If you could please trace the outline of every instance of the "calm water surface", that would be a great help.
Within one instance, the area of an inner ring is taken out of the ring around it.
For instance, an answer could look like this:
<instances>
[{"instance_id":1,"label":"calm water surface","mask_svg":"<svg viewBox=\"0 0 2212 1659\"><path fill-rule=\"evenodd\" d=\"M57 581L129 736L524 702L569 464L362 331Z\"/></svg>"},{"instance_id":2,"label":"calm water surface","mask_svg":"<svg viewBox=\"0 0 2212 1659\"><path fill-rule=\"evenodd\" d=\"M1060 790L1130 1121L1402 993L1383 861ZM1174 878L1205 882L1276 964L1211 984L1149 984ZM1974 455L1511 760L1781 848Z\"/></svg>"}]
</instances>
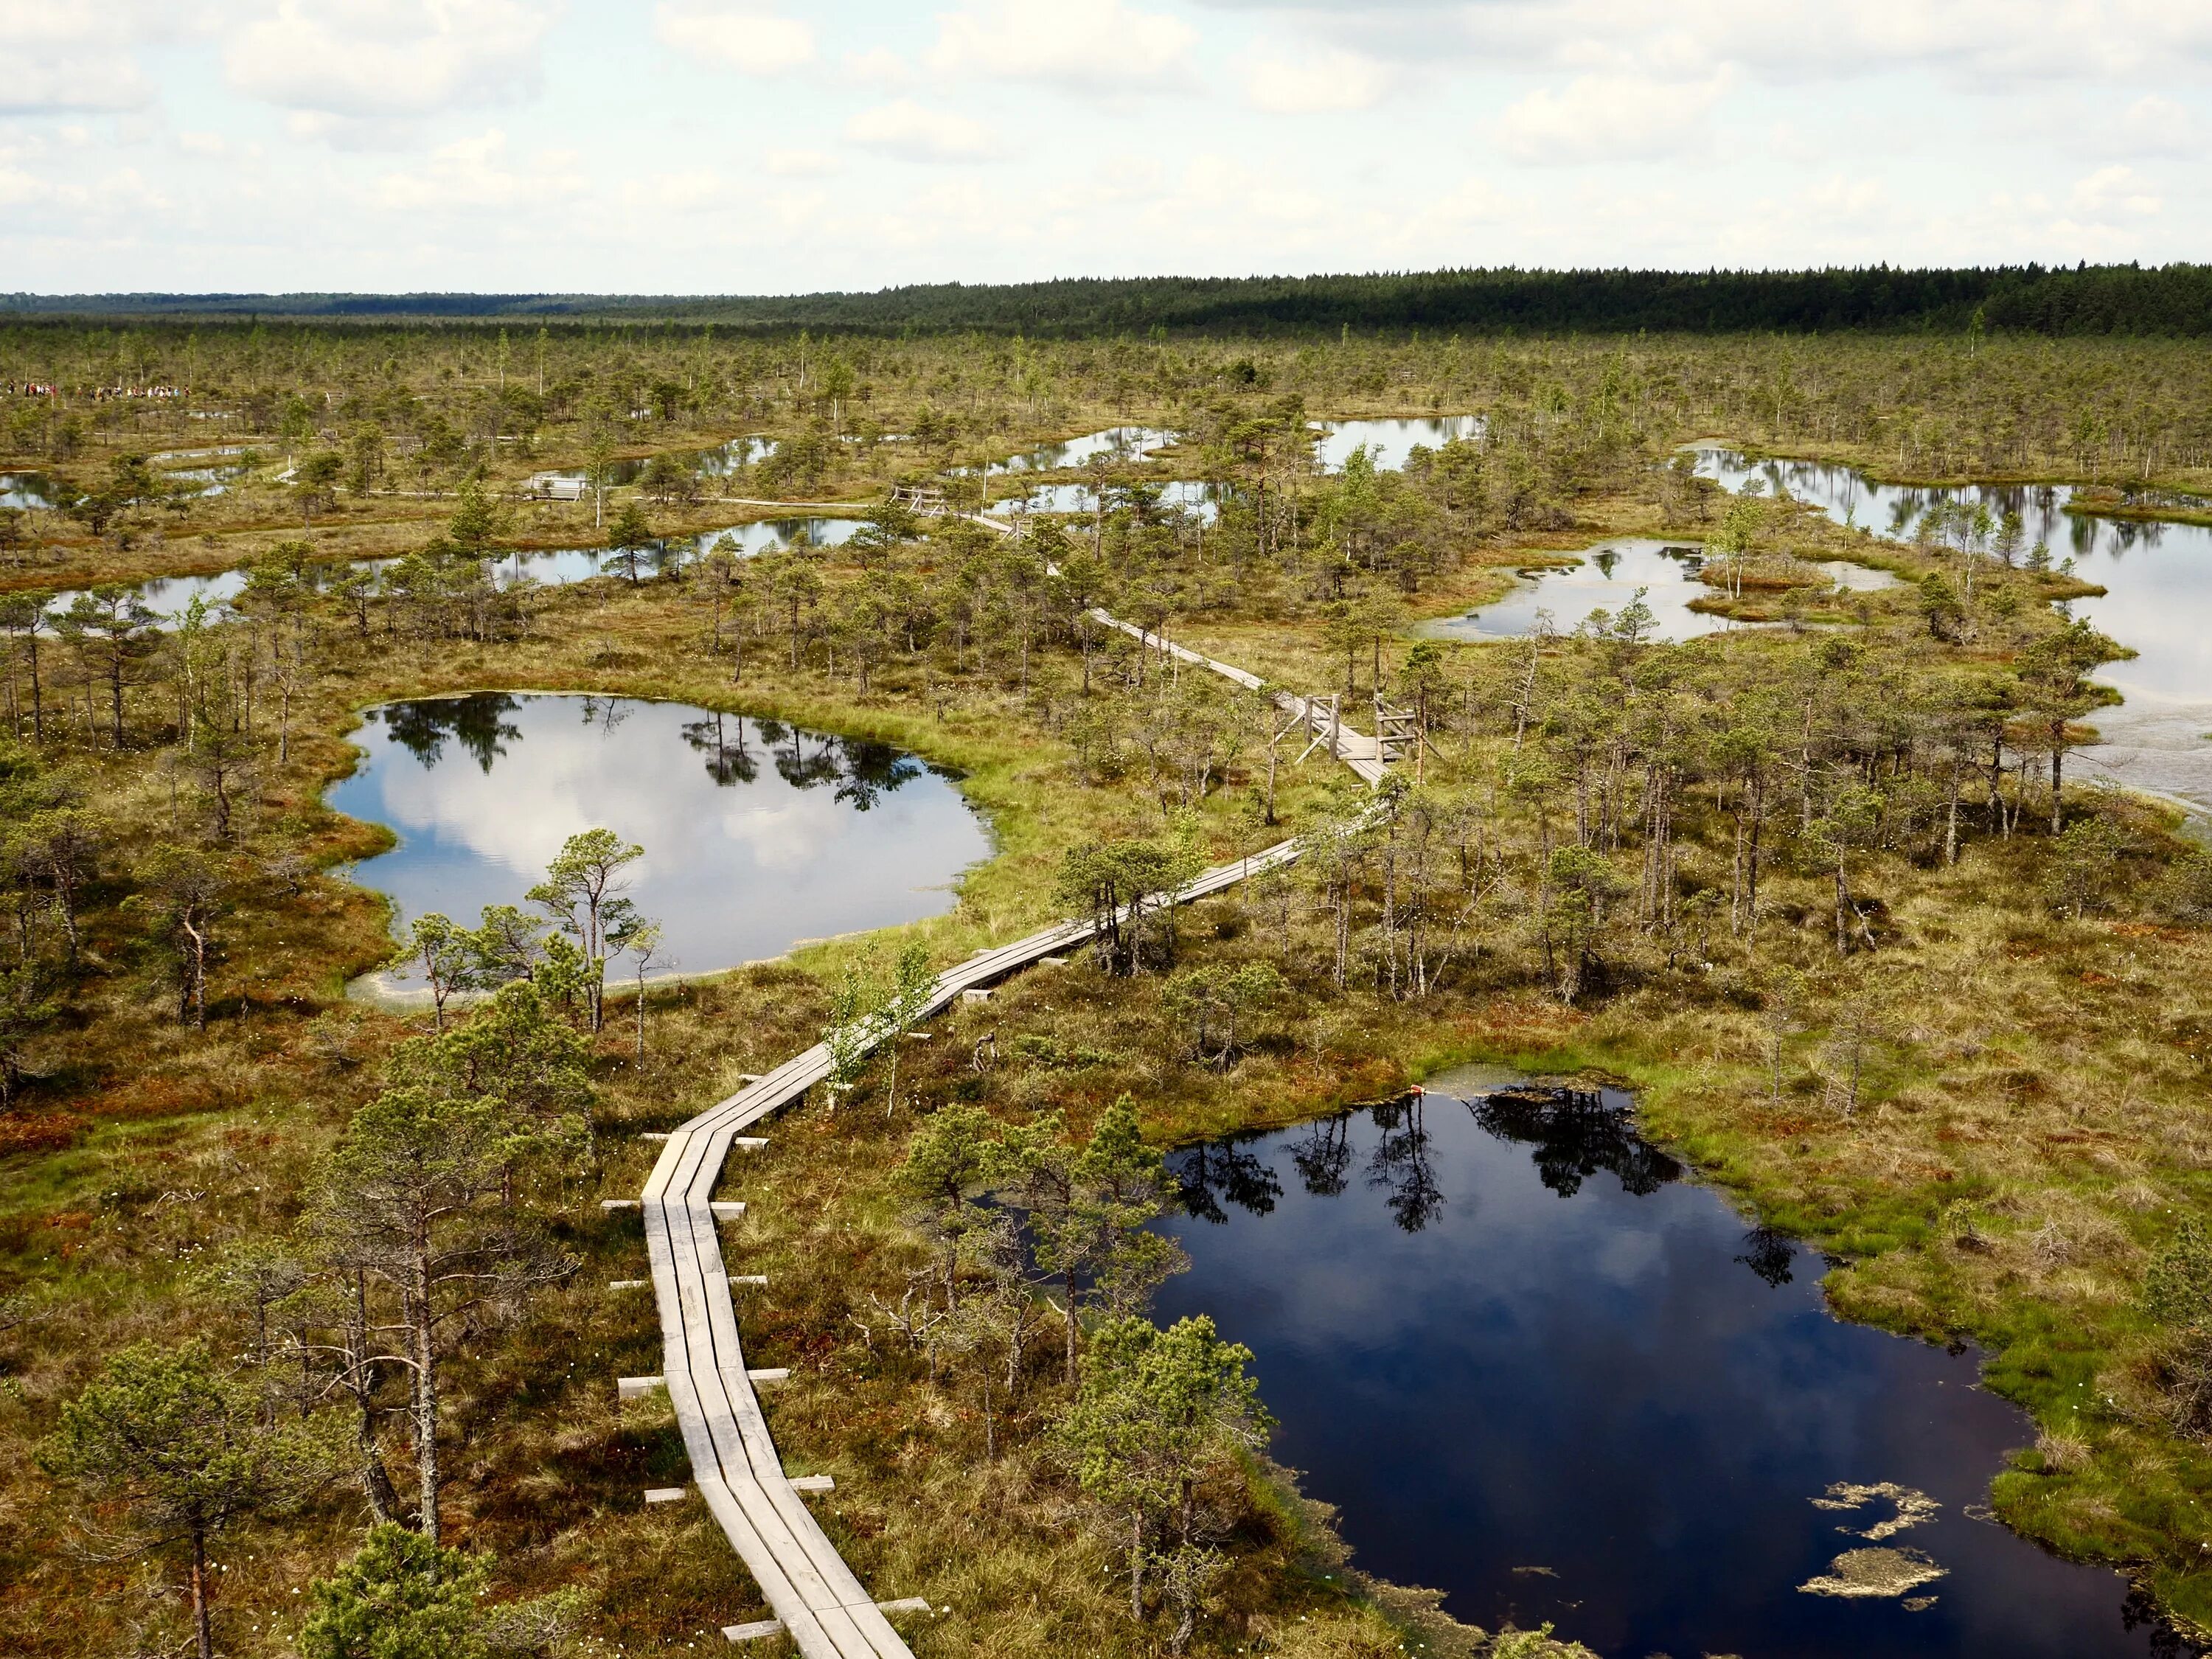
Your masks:
<instances>
[{"instance_id":1,"label":"calm water surface","mask_svg":"<svg viewBox=\"0 0 2212 1659\"><path fill-rule=\"evenodd\" d=\"M1142 460L1147 452L1172 443L1176 434L1167 430L1136 426L1120 426L1060 441L1046 443L987 465L981 470L987 475L1079 467L1101 456L1121 461ZM973 469L955 468L952 472L964 475Z\"/></svg>"},{"instance_id":2,"label":"calm water surface","mask_svg":"<svg viewBox=\"0 0 2212 1659\"><path fill-rule=\"evenodd\" d=\"M775 955L798 941L909 921L951 908L954 878L991 851L984 827L945 775L890 746L668 703L596 696L491 693L392 703L369 711L354 740L366 752L359 769L327 795L335 809L394 829L399 847L357 866L356 879L393 897L400 927L432 910L471 924L485 904L520 903L571 833L601 825L647 848L630 894L644 915L662 921L672 967L694 974Z\"/></svg>"},{"instance_id":3,"label":"calm water surface","mask_svg":"<svg viewBox=\"0 0 2212 1659\"><path fill-rule=\"evenodd\" d=\"M1472 414L1428 417L1344 420L1322 422L1317 450L1322 465L1329 471L1340 470L1354 448L1365 445L1377 470L1401 470L1416 444L1436 450L1450 441L1479 436L1483 428L1482 417Z\"/></svg>"},{"instance_id":4,"label":"calm water surface","mask_svg":"<svg viewBox=\"0 0 2212 1659\"><path fill-rule=\"evenodd\" d=\"M1170 1224L1194 1263L1159 1295L1162 1318L1210 1312L1227 1336L1251 1346L1266 1404L1282 1421L1273 1449L1315 1498L1338 1506L1357 1564L1395 1581L1443 1589L1449 1612L1485 1626L1548 1620L1611 1659L1729 1653L1747 1659L2109 1659L2176 1651L2123 1616L2128 1586L2114 1572L2060 1562L1986 1518L1987 1482L2033 1431L2021 1413L1977 1387L1975 1358L1834 1320L1822 1305L1821 1261L1744 1220L1635 1132L1626 1097L1536 1090L1490 1073L1441 1076L1425 1099L1179 1153L1188 1209ZM1845 1551L1902 1549L1922 1582L1899 1593L1850 1600L1808 1590ZM1893 1500L1825 1509L1837 1484L1894 1486L1938 1507L1890 1537L1863 1536L1899 1513Z\"/></svg>"},{"instance_id":5,"label":"calm water surface","mask_svg":"<svg viewBox=\"0 0 2212 1659\"><path fill-rule=\"evenodd\" d=\"M1698 471L1737 490L1752 477L1820 509L1840 524L1856 525L1888 539L1908 540L1931 507L1956 500L1987 504L1994 516L2016 511L2022 518L2025 547L2044 540L2055 567L2069 559L2079 576L2107 588L2106 595L2072 601L2064 608L2138 653L2135 658L2104 665L2094 678L2121 693L2123 704L2091 715L2106 742L2078 754L2081 763L2119 782L2181 799L2203 811L2212 806L2212 529L2190 525L2115 520L2064 511L2073 492L2065 485L1992 485L1926 489L1875 483L1850 467L1805 461L1752 461L1730 450L1700 447Z\"/></svg>"},{"instance_id":6,"label":"calm water surface","mask_svg":"<svg viewBox=\"0 0 2212 1659\"><path fill-rule=\"evenodd\" d=\"M1091 514L1096 508L1096 492L1086 483L1040 483L1020 495L994 502L985 510L993 516L1009 517L1030 513ZM1188 511L1201 522L1210 524L1218 518L1221 491L1218 486L1198 480L1171 480L1137 487L1150 495L1160 508ZM1127 492L1115 488L1108 491L1109 509Z\"/></svg>"},{"instance_id":7,"label":"calm water surface","mask_svg":"<svg viewBox=\"0 0 2212 1659\"><path fill-rule=\"evenodd\" d=\"M1431 638L1493 639L1524 636L1536 627L1538 612L1547 612L1557 632L1571 633L1601 610L1615 617L1642 592L1656 623L1653 637L1674 641L1731 628L1729 619L1689 610L1692 600L1715 596L1717 591L1697 579L1704 552L1698 545L1621 538L1589 549L1575 566L1523 571L1516 586L1500 600L1462 617L1436 619L1420 624L1416 631Z\"/></svg>"},{"instance_id":8,"label":"calm water surface","mask_svg":"<svg viewBox=\"0 0 2212 1659\"><path fill-rule=\"evenodd\" d=\"M701 554L712 548L725 534L733 538L743 555L751 556L775 547L805 545L824 547L842 545L869 522L866 520L848 518L804 517L759 520L720 530L708 531L688 541Z\"/></svg>"},{"instance_id":9,"label":"calm water surface","mask_svg":"<svg viewBox=\"0 0 2212 1659\"><path fill-rule=\"evenodd\" d=\"M52 509L55 505L56 483L48 475L36 472L0 472L0 508L30 509Z\"/></svg>"},{"instance_id":10,"label":"calm water surface","mask_svg":"<svg viewBox=\"0 0 2212 1659\"><path fill-rule=\"evenodd\" d=\"M1584 551L1575 566L1524 570L1517 585L1500 600L1464 616L1425 621L1413 631L1426 637L1477 640L1521 637L1534 629L1539 611L1549 612L1555 630L1569 634L1601 610L1615 617L1639 594L1654 616L1654 638L1675 641L1742 626L1727 618L1691 610L1692 600L1717 597L1720 591L1698 579L1705 555L1699 544L1627 538L1607 541ZM1888 572L1836 560L1819 565L1837 590L1869 591L1894 583Z\"/></svg>"},{"instance_id":11,"label":"calm water surface","mask_svg":"<svg viewBox=\"0 0 2212 1659\"><path fill-rule=\"evenodd\" d=\"M761 520L668 539L661 550L645 551L639 560L639 576L648 580L672 564L702 556L727 534L737 542L740 554L749 557L779 546L842 544L867 522L854 519L800 518ZM603 575L626 576L628 570L601 547L508 551L492 560L494 580L504 588L525 580L544 586L561 586ZM247 571L237 568L210 574L155 578L137 586L137 592L163 628L181 620L193 599L203 599L211 610L235 598L247 586ZM48 608L56 612L68 610L80 590L57 592ZM372 558L346 568L379 569L397 561Z\"/></svg>"}]
</instances>

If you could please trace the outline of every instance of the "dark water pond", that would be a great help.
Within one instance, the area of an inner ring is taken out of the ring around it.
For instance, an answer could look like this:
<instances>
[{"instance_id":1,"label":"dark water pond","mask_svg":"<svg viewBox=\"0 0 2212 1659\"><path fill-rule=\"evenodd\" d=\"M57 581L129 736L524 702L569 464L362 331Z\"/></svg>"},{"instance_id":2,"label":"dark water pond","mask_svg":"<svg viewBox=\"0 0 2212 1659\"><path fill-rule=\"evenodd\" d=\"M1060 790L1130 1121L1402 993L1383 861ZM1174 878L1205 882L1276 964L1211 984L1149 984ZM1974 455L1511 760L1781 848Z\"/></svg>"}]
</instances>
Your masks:
<instances>
[{"instance_id":1,"label":"dark water pond","mask_svg":"<svg viewBox=\"0 0 2212 1659\"><path fill-rule=\"evenodd\" d=\"M1210 1312L1227 1336L1251 1346L1266 1404L1282 1420L1273 1449L1313 1497L1337 1506L1358 1565L1393 1580L1446 1590L1448 1611L1485 1627L1548 1621L1612 1659L1724 1653L1750 1659L2112 1659L2178 1650L2140 1621L2118 1574L2057 1560L1988 1518L1987 1486L2009 1450L2033 1438L2026 1417L1978 1385L1976 1358L1834 1320L1822 1304L1822 1261L1743 1218L1636 1132L1625 1097L1539 1090L1472 1070L1437 1078L1425 1098L1179 1153L1189 1213L1170 1224L1194 1264L1159 1294L1160 1317ZM1891 1572L1888 1594L1829 1594L1862 1565ZM1838 1561L1852 1550L1912 1553Z\"/></svg>"},{"instance_id":2,"label":"dark water pond","mask_svg":"<svg viewBox=\"0 0 2212 1659\"><path fill-rule=\"evenodd\" d=\"M1842 522L1893 540L1911 540L1930 509L1955 501L1986 505L1994 516L2019 513L2026 547L2044 541L2055 567L2066 567L2107 590L2105 595L2074 600L2064 608L2138 653L2134 658L2105 665L2095 677L2121 693L2123 706L2099 710L2091 717L2106 742L2080 754L2081 762L2120 782L2179 798L2205 811L2212 806L2212 527L2115 519L2065 511L2073 492L2065 485L1973 485L1954 489L1926 489L1875 483L1851 467L1796 460L1752 461L1729 449L1700 447L1698 471L1735 490L1756 477L1770 495L1781 489Z\"/></svg>"},{"instance_id":3,"label":"dark water pond","mask_svg":"<svg viewBox=\"0 0 2212 1659\"><path fill-rule=\"evenodd\" d=\"M369 710L355 741L366 753L358 771L328 793L333 808L396 830L398 848L357 866L356 879L392 896L401 925L433 910L471 924L486 904L519 903L570 834L602 825L646 848L630 893L642 913L663 923L668 967L695 974L776 955L798 941L910 921L951 908L956 877L991 851L984 827L946 775L890 746L672 703L586 696L488 693L393 703Z\"/></svg>"}]
</instances>

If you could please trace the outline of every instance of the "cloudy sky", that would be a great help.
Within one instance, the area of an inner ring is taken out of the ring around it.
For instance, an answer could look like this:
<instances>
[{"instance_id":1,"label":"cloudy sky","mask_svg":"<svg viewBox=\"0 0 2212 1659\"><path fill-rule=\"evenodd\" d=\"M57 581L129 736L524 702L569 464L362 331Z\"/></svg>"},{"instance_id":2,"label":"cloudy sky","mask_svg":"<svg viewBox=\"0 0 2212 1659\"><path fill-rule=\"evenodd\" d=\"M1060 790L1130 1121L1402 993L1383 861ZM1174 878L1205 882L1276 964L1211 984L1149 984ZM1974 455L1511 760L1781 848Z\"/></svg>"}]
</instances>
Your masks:
<instances>
[{"instance_id":1,"label":"cloudy sky","mask_svg":"<svg viewBox=\"0 0 2212 1659\"><path fill-rule=\"evenodd\" d=\"M2212 248L2212 3L2180 0L0 0L0 289L33 291L388 289L748 292L1164 272L1233 274L1496 264L1682 266L2206 258Z\"/></svg>"}]
</instances>

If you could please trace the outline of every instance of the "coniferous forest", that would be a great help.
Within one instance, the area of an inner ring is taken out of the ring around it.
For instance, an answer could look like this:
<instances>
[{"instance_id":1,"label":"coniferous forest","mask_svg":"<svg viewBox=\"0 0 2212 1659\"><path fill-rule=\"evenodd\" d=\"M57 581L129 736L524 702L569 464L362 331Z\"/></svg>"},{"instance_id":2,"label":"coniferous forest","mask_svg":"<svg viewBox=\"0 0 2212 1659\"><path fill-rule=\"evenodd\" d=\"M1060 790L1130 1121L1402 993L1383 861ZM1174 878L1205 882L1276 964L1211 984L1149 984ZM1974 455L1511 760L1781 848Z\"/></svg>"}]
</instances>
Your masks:
<instances>
[{"instance_id":1,"label":"coniferous forest","mask_svg":"<svg viewBox=\"0 0 2212 1659\"><path fill-rule=\"evenodd\" d=\"M618 318L704 323L759 332L805 328L894 334L968 331L1051 336L1231 331L1275 336L1346 329L1527 333L1959 331L1974 325L2053 337L2107 335L2195 337L2212 332L2212 266L2080 266L2071 270L2034 265L1956 270L1875 267L1804 271L1711 271L1469 270L1302 277L1073 279L1006 285L951 283L786 296L651 296L450 294L0 295L0 310L72 315L467 319Z\"/></svg>"}]
</instances>

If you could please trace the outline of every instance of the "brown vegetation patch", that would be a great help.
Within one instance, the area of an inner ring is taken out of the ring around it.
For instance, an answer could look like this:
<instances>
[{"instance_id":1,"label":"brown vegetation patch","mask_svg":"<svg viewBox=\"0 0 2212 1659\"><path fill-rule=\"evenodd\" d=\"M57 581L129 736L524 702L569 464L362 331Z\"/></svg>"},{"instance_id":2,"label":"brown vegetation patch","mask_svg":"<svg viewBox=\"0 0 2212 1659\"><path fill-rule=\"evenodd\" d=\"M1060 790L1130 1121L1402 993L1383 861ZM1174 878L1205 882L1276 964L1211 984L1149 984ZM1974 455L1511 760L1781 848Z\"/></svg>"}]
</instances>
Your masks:
<instances>
[{"instance_id":1,"label":"brown vegetation patch","mask_svg":"<svg viewBox=\"0 0 2212 1659\"><path fill-rule=\"evenodd\" d=\"M86 1126L83 1119L68 1112L0 1115L0 1157L63 1150L75 1144Z\"/></svg>"}]
</instances>

